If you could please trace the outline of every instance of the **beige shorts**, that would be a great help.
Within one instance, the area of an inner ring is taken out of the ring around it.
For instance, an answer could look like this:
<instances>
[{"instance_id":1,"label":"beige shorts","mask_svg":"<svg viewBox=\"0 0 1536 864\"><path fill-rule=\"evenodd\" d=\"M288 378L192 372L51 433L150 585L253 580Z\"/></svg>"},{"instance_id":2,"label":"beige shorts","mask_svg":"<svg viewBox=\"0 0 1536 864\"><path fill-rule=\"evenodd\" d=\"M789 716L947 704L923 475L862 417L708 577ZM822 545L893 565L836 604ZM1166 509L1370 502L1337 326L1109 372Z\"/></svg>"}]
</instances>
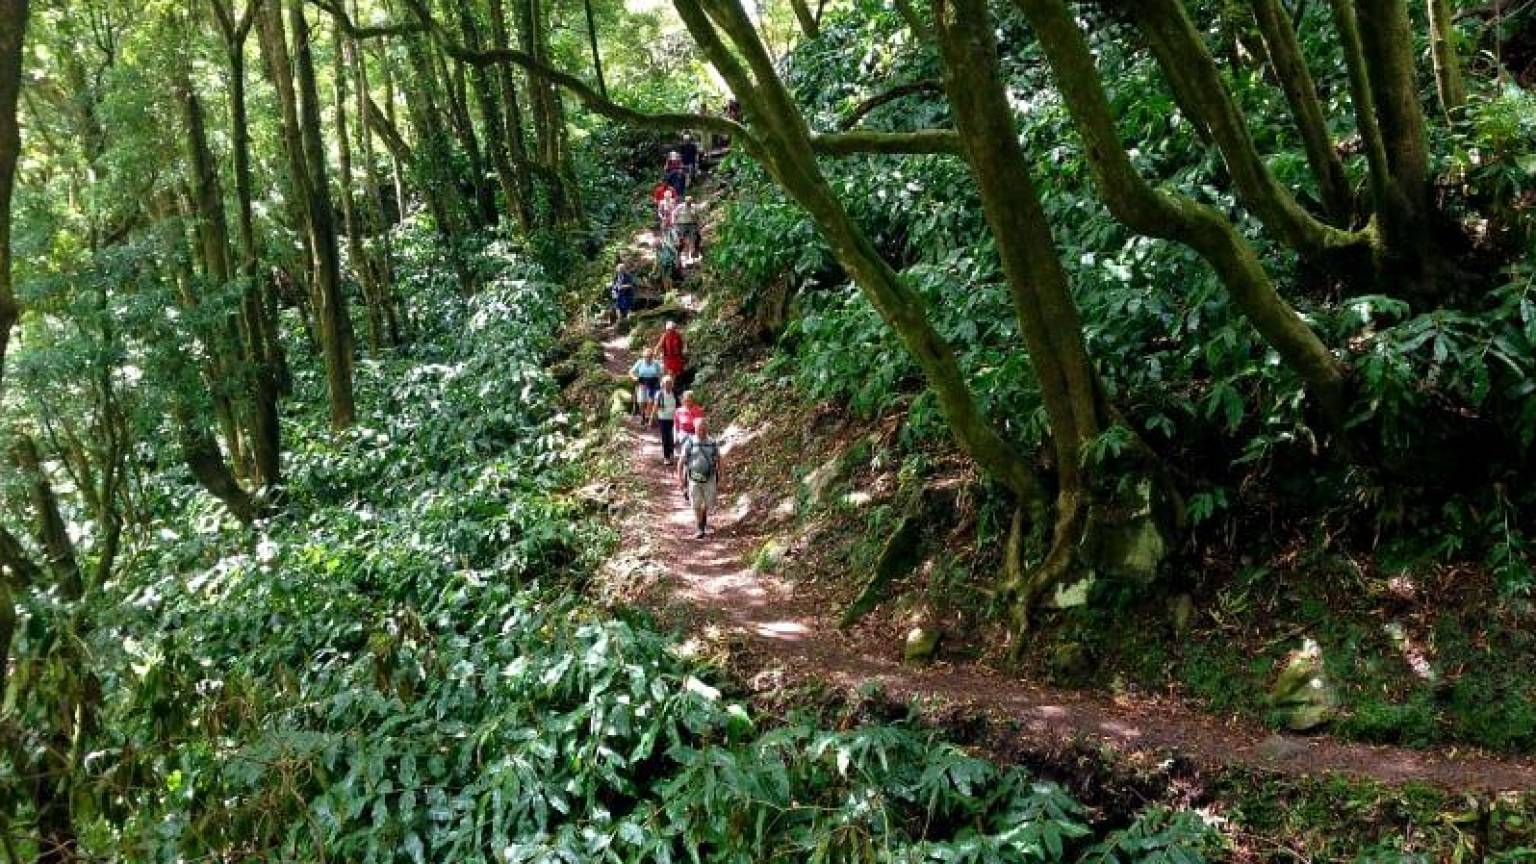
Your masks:
<instances>
[{"instance_id":1,"label":"beige shorts","mask_svg":"<svg viewBox=\"0 0 1536 864\"><path fill-rule=\"evenodd\" d=\"M696 513L704 513L709 511L714 505L717 495L717 480L713 479L701 483L690 480L688 482L689 499L692 507Z\"/></svg>"}]
</instances>

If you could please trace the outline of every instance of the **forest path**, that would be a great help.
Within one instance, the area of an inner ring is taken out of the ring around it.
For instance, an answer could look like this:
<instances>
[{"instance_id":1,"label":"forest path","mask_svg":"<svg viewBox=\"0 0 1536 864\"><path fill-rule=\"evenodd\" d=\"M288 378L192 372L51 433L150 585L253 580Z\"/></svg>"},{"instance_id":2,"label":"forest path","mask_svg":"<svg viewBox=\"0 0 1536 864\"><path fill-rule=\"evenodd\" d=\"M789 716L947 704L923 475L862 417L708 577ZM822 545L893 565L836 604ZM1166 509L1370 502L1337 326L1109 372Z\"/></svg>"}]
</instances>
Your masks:
<instances>
[{"instance_id":1,"label":"forest path","mask_svg":"<svg viewBox=\"0 0 1536 864\"><path fill-rule=\"evenodd\" d=\"M852 690L873 682L894 699L932 701L1017 724L1016 734L1048 743L1069 739L1105 744L1120 752L1171 752L1206 770L1238 766L1298 776L1340 774L1391 784L1418 781L1453 790L1536 791L1536 761L1451 749L1420 750L1350 743L1323 736L1279 735L1252 724L1225 721L1174 700L1153 697L1117 698L1036 685L975 664L939 662L927 667L904 665L901 644L862 642L836 627L836 614L808 590L751 566L752 555L773 534L763 529L757 503L732 485L731 464L743 458L755 439L754 431L731 426L721 430L723 478L719 513L712 515L713 532L703 540L694 540L692 518L671 469L662 464L657 434L627 420L618 434L642 494L625 515L621 530L625 572L647 571L657 579L646 601L674 621L685 621L691 636L735 639L749 649L748 668L779 684L815 678ZM604 345L607 369L622 376L635 359L627 336L611 336Z\"/></svg>"},{"instance_id":2,"label":"forest path","mask_svg":"<svg viewBox=\"0 0 1536 864\"><path fill-rule=\"evenodd\" d=\"M1346 775L1393 785L1416 781L1456 791L1536 791L1536 759L1497 756L1456 748L1421 750L1350 743L1325 736L1281 735L1253 723L1224 720L1175 699L1147 695L1123 697L1037 685L973 663L940 661L923 668L902 663L902 644L843 632L836 627L837 610L816 596L817 590L753 568L752 556L772 535L772 502L757 500L734 483L731 467L749 457L759 431L731 426L714 431L722 446L722 481L718 512L711 515L712 532L702 540L694 540L692 518L671 468L663 466L658 435L627 419L616 435L640 495L623 512L621 549L610 566L622 580L652 583L641 601L698 639L731 641L755 687L765 689L814 679L854 691L873 683L894 699L919 701L927 711L941 709L985 716L1048 750L1068 740L1104 745L1121 754L1178 755L1206 772L1236 767L1296 776ZM629 338L609 330L604 337L605 366L612 374L624 377L637 356ZM697 298L685 293L679 300L686 309L698 309Z\"/></svg>"}]
</instances>

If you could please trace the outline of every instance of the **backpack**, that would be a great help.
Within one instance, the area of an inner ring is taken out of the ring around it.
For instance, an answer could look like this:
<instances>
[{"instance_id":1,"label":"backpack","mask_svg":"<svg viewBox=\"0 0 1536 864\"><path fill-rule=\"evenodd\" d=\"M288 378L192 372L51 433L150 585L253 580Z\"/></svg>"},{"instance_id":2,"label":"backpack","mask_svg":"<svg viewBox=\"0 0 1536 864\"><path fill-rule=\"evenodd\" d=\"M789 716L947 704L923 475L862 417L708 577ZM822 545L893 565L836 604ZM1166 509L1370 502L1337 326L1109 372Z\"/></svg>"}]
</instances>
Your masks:
<instances>
[{"instance_id":1,"label":"backpack","mask_svg":"<svg viewBox=\"0 0 1536 864\"><path fill-rule=\"evenodd\" d=\"M710 482L715 478L718 458L718 446L712 442L700 442L694 441L689 443L687 457L687 470L690 482L703 483Z\"/></svg>"}]
</instances>

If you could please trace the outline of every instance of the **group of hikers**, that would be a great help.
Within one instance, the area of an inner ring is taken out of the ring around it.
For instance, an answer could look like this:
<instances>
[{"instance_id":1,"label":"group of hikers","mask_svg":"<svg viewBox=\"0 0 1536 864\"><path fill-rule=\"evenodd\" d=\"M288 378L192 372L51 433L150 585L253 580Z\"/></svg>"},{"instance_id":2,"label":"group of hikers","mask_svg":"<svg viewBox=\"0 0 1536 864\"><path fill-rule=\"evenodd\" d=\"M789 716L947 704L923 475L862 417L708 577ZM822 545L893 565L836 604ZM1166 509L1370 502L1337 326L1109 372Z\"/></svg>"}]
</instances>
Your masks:
<instances>
[{"instance_id":1,"label":"group of hikers","mask_svg":"<svg viewBox=\"0 0 1536 864\"><path fill-rule=\"evenodd\" d=\"M646 348L628 372L635 385L633 418L647 429L658 429L663 464L675 468L675 476L685 500L692 508L696 525L695 539L704 537L709 530L708 518L717 498L720 481L720 448L710 433L709 424L693 391L684 387L687 375L686 346L675 321L668 321L656 344ZM682 277L682 266L696 262L702 254L700 227L703 214L689 191L699 179L702 151L692 134L685 134L679 146L667 153L662 178L653 191L652 201L656 209L657 229L654 233L657 274L663 292L672 290L674 277ZM635 276L621 258L610 286L616 320L622 322L633 309L636 287Z\"/></svg>"},{"instance_id":2,"label":"group of hikers","mask_svg":"<svg viewBox=\"0 0 1536 864\"><path fill-rule=\"evenodd\" d=\"M711 438L708 421L692 390L686 389L678 395L678 388L686 373L686 352L683 337L674 321L668 321L655 346L647 347L629 371L635 385L634 417L645 428L656 427L659 433L663 464L675 467L675 475L685 500L692 506L696 524L695 538L703 538L708 530L708 516L717 498L720 479L720 451L717 443Z\"/></svg>"},{"instance_id":3,"label":"group of hikers","mask_svg":"<svg viewBox=\"0 0 1536 864\"><path fill-rule=\"evenodd\" d=\"M663 292L671 292L676 281L682 278L685 268L702 258L701 208L689 191L697 182L702 166L703 151L691 133L685 135L677 148L669 151L664 162L662 178L653 189L652 200L657 220L657 230L652 234L656 278ZM615 318L621 321L633 310L636 291L635 275L627 263L621 260L609 287Z\"/></svg>"}]
</instances>

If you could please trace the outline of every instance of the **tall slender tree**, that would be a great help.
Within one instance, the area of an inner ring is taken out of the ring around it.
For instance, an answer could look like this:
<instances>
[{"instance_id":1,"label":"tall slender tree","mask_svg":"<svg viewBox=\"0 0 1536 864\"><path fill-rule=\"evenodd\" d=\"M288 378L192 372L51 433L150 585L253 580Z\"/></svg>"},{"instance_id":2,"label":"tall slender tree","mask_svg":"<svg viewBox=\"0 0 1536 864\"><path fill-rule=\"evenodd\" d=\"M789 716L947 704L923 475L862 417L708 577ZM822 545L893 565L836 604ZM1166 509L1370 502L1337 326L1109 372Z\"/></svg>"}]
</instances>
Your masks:
<instances>
[{"instance_id":1,"label":"tall slender tree","mask_svg":"<svg viewBox=\"0 0 1536 864\"><path fill-rule=\"evenodd\" d=\"M6 357L13 328L19 318L20 310L12 285L11 264L11 205L15 173L20 151L20 137L17 119L17 105L20 89L24 37L28 21L29 0L0 0L0 388L3 388Z\"/></svg>"}]
</instances>

